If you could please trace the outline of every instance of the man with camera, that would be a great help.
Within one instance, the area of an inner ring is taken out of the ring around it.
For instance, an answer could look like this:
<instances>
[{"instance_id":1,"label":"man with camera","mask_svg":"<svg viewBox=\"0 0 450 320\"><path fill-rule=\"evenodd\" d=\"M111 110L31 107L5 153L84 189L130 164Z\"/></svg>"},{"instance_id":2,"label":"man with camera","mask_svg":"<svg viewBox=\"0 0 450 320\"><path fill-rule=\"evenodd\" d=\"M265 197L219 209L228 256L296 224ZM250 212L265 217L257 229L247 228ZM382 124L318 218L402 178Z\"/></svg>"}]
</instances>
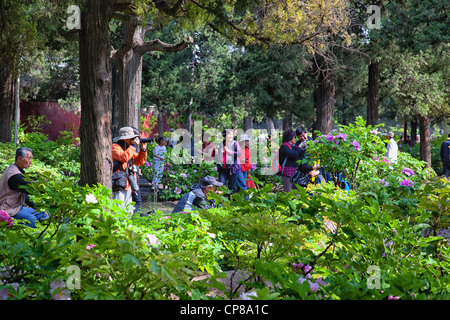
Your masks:
<instances>
[{"instance_id":1,"label":"man with camera","mask_svg":"<svg viewBox=\"0 0 450 320\"><path fill-rule=\"evenodd\" d=\"M112 147L113 169L113 181L112 185L113 191L113 199L117 199L124 202L124 208L127 209L127 206L133 201L132 194L132 183L137 182L137 170L135 170L135 166L140 166L144 164L147 158L147 143L141 142L139 132L131 127L124 127L119 129L119 136L115 138ZM128 208L131 213L136 210Z\"/></svg>"}]
</instances>

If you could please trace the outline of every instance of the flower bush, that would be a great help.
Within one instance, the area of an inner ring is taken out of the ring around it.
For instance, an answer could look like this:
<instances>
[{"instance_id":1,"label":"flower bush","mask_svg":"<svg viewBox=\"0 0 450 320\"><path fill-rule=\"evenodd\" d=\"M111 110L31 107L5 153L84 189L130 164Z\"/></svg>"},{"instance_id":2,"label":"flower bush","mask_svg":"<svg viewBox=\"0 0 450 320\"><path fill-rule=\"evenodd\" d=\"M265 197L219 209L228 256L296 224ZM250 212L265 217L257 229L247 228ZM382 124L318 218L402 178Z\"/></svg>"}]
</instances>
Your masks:
<instances>
[{"instance_id":1,"label":"flower bush","mask_svg":"<svg viewBox=\"0 0 450 320\"><path fill-rule=\"evenodd\" d=\"M384 157L384 142L377 134L376 127L366 126L361 118L353 125L341 126L339 132L321 136L308 144L309 161L319 161L333 177L331 182L293 190L289 193L277 192L272 183L278 176L256 176L258 188L231 194L209 194L218 207L189 213L165 214L159 210L146 217L130 217L111 198L111 191L103 186L80 187L72 176L60 168L50 168L48 164L36 158L28 173L34 182L26 188L40 210L48 212L52 216L33 229L14 222L13 218L0 210L0 299L134 299L208 299L210 288L226 289L216 281L226 270L241 271L247 276L239 283L251 292L240 295L241 299L372 299L376 300L449 299L450 249L443 232L450 227L450 182L436 177L432 171L424 169L424 163L401 151L395 164ZM162 194L167 200L180 197L206 174L217 176L214 164L186 165L166 163L165 188ZM14 151L11 144L1 144L5 157L0 160L3 169L14 160ZM336 183L340 176L352 182L352 190L342 190ZM152 165L149 158L149 164L141 167L145 177L151 174ZM192 281L197 275L212 275L207 281ZM79 270L81 278L75 278L68 270ZM226 297L237 298L237 292L233 290Z\"/></svg>"}]
</instances>

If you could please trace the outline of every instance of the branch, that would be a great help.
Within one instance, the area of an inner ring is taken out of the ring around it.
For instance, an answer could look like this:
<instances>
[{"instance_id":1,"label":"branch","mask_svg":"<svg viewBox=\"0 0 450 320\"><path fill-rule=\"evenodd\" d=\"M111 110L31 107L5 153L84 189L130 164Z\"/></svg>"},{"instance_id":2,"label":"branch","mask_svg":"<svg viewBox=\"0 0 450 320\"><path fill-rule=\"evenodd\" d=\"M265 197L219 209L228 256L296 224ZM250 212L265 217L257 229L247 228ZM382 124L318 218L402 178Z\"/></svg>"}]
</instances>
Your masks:
<instances>
[{"instance_id":1,"label":"branch","mask_svg":"<svg viewBox=\"0 0 450 320\"><path fill-rule=\"evenodd\" d=\"M184 40L178 43L174 44L170 44L160 41L162 40L156 39L149 41L144 42L143 44L136 47L136 51L141 54L143 54L150 51L160 51L166 53L175 52L180 51L186 48L190 45L194 43L193 37L189 37L188 41Z\"/></svg>"}]
</instances>

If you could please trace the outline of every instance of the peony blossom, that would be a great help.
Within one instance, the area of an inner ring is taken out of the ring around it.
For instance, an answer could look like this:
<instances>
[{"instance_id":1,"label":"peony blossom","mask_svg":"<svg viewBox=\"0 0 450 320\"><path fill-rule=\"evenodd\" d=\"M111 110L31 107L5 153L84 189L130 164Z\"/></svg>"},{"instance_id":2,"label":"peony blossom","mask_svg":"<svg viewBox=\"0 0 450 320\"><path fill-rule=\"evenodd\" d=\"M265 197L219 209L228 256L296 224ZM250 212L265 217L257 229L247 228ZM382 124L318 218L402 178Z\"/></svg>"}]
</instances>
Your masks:
<instances>
[{"instance_id":1,"label":"peony blossom","mask_svg":"<svg viewBox=\"0 0 450 320\"><path fill-rule=\"evenodd\" d=\"M8 226L9 228L12 224L13 226L13 221L11 217L8 213L2 210L0 210L0 221L8 222Z\"/></svg>"},{"instance_id":2,"label":"peony blossom","mask_svg":"<svg viewBox=\"0 0 450 320\"><path fill-rule=\"evenodd\" d=\"M352 144L354 147L356 151L360 151L361 149L360 150L360 146L359 142L358 142L355 140L353 140Z\"/></svg>"},{"instance_id":3,"label":"peony blossom","mask_svg":"<svg viewBox=\"0 0 450 320\"><path fill-rule=\"evenodd\" d=\"M401 172L406 175L409 176L411 176L415 174L413 170L409 168L404 168Z\"/></svg>"},{"instance_id":4,"label":"peony blossom","mask_svg":"<svg viewBox=\"0 0 450 320\"><path fill-rule=\"evenodd\" d=\"M401 187L402 186L406 186L411 187L415 184L413 183L415 182L405 179L404 180L400 182Z\"/></svg>"},{"instance_id":5,"label":"peony blossom","mask_svg":"<svg viewBox=\"0 0 450 320\"><path fill-rule=\"evenodd\" d=\"M88 203L98 203L98 201L95 196L94 194L88 194L90 195L86 195L85 201Z\"/></svg>"},{"instance_id":6,"label":"peony blossom","mask_svg":"<svg viewBox=\"0 0 450 320\"><path fill-rule=\"evenodd\" d=\"M146 239L145 240L148 246L156 246L161 244L158 238L155 236L151 234L147 233L146 235Z\"/></svg>"},{"instance_id":7,"label":"peony blossom","mask_svg":"<svg viewBox=\"0 0 450 320\"><path fill-rule=\"evenodd\" d=\"M347 137L347 135L343 133L339 133L339 134L335 136L335 139L341 138L343 141L346 141Z\"/></svg>"}]
</instances>

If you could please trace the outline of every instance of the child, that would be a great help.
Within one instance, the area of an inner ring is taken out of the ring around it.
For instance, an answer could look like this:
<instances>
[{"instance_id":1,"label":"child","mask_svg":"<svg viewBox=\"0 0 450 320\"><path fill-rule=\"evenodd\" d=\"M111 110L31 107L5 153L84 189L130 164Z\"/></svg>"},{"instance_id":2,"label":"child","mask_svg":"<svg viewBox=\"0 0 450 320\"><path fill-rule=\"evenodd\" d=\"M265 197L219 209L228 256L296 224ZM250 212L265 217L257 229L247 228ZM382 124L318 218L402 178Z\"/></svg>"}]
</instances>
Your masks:
<instances>
[{"instance_id":1,"label":"child","mask_svg":"<svg viewBox=\"0 0 450 320\"><path fill-rule=\"evenodd\" d=\"M164 165L167 140L163 137L158 137L156 140L157 146L153 149L153 153L155 166L155 173L153 179L153 187L154 189L158 188L158 186L161 180L163 169L164 171Z\"/></svg>"}]
</instances>

